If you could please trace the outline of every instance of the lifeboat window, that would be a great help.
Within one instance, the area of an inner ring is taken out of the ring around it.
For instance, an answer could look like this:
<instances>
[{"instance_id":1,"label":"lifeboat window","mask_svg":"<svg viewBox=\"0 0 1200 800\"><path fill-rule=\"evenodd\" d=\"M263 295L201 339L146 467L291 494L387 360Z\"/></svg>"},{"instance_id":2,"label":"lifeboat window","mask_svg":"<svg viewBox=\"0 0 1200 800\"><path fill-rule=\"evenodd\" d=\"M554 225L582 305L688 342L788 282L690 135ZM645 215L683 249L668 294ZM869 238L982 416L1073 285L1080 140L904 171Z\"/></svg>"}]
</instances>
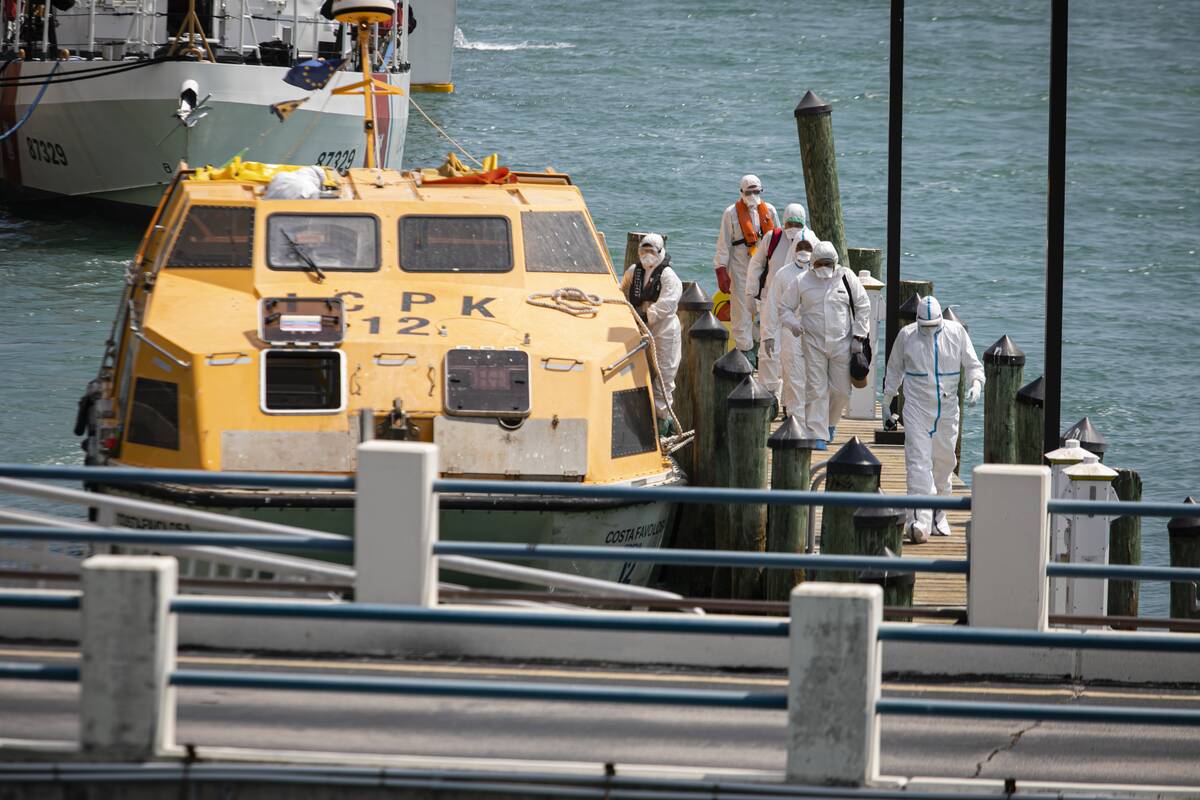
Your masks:
<instances>
[{"instance_id":1,"label":"lifeboat window","mask_svg":"<svg viewBox=\"0 0 1200 800\"><path fill-rule=\"evenodd\" d=\"M530 272L585 273L609 274L609 268L584 213L576 211L565 212L523 212L521 216L526 269Z\"/></svg>"},{"instance_id":2,"label":"lifeboat window","mask_svg":"<svg viewBox=\"0 0 1200 800\"><path fill-rule=\"evenodd\" d=\"M252 263L252 240L254 213L251 207L221 206L193 206L188 211L167 263L167 267L249 267Z\"/></svg>"},{"instance_id":3,"label":"lifeboat window","mask_svg":"<svg viewBox=\"0 0 1200 800\"><path fill-rule=\"evenodd\" d=\"M652 398L650 392L644 387L615 391L612 396L612 429L611 456L616 458L656 451L657 445Z\"/></svg>"},{"instance_id":4,"label":"lifeboat window","mask_svg":"<svg viewBox=\"0 0 1200 800\"><path fill-rule=\"evenodd\" d=\"M345 406L343 357L341 351L268 350L264 352L262 372L261 409L268 413L330 413L342 411Z\"/></svg>"},{"instance_id":5,"label":"lifeboat window","mask_svg":"<svg viewBox=\"0 0 1200 800\"><path fill-rule=\"evenodd\" d=\"M267 263L272 270L311 270L314 265L322 270L339 271L374 271L379 269L379 227L377 217L368 215L324 214L273 214L267 219L268 241Z\"/></svg>"},{"instance_id":6,"label":"lifeboat window","mask_svg":"<svg viewBox=\"0 0 1200 800\"><path fill-rule=\"evenodd\" d=\"M498 273L509 272L513 265L510 221L505 217L404 216L400 220L400 267L407 272L437 272Z\"/></svg>"},{"instance_id":7,"label":"lifeboat window","mask_svg":"<svg viewBox=\"0 0 1200 800\"><path fill-rule=\"evenodd\" d=\"M178 387L176 383L138 377L135 382L127 441L132 443L174 450L179 450L178 399Z\"/></svg>"}]
</instances>

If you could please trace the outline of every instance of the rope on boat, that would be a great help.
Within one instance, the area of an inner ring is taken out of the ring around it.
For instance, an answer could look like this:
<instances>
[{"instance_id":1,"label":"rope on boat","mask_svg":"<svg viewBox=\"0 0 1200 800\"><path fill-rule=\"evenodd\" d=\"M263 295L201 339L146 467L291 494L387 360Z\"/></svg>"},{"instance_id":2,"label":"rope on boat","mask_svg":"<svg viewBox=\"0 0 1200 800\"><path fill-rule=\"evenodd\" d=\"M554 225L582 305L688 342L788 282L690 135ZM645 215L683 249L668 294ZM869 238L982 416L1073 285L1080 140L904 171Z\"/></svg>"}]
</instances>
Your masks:
<instances>
[{"instance_id":1,"label":"rope on boat","mask_svg":"<svg viewBox=\"0 0 1200 800\"><path fill-rule=\"evenodd\" d=\"M55 62L54 66L39 90L37 95L34 100L21 119L11 128L0 135L0 141L4 141L23 126L28 120L40 102L44 95L46 90L51 83L50 79L58 69L62 62Z\"/></svg>"},{"instance_id":2,"label":"rope on boat","mask_svg":"<svg viewBox=\"0 0 1200 800\"><path fill-rule=\"evenodd\" d=\"M574 287L564 287L551 292L532 293L525 298L527 303L534 306L560 311L578 318L594 318L602 305L608 304L625 306L631 311L644 339L648 342L649 362L655 379L663 386L653 336L647 324L631 303L623 296L616 298L603 298ZM673 406L669 404L668 409L674 429L683 435L682 427L674 411Z\"/></svg>"},{"instance_id":3,"label":"rope on boat","mask_svg":"<svg viewBox=\"0 0 1200 800\"><path fill-rule=\"evenodd\" d=\"M483 162L476 158L470 153L433 120L416 102L410 90L408 97L410 103L434 130L456 148L468 159L478 165L481 169L485 169Z\"/></svg>"}]
</instances>

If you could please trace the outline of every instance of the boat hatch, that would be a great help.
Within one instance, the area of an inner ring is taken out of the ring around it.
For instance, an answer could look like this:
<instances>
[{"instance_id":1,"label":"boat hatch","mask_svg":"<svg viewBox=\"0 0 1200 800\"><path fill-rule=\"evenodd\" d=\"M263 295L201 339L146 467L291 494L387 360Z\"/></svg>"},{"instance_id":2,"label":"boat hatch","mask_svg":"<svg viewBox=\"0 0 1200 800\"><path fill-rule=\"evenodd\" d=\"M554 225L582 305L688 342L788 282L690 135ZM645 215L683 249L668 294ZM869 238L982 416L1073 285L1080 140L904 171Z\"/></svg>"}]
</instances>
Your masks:
<instances>
[{"instance_id":1,"label":"boat hatch","mask_svg":"<svg viewBox=\"0 0 1200 800\"><path fill-rule=\"evenodd\" d=\"M259 337L264 343L274 346L299 345L332 347L341 343L345 333L345 320L342 300L338 298L297 298L293 297L275 298L263 298L260 303L260 316Z\"/></svg>"},{"instance_id":2,"label":"boat hatch","mask_svg":"<svg viewBox=\"0 0 1200 800\"><path fill-rule=\"evenodd\" d=\"M528 353L518 350L502 350L455 348L447 351L445 358L445 407L448 414L467 416L514 417L521 418L528 416L531 408Z\"/></svg>"}]
</instances>

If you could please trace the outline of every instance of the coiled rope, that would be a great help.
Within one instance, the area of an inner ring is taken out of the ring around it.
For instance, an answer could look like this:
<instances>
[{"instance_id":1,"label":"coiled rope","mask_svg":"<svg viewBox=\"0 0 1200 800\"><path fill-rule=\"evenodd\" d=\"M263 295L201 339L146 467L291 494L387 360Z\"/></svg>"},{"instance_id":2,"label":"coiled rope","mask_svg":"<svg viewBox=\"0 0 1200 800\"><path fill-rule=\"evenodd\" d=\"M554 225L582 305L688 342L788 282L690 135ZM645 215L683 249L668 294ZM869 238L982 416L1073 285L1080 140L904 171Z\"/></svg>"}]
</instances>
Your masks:
<instances>
[{"instance_id":1,"label":"coiled rope","mask_svg":"<svg viewBox=\"0 0 1200 800\"><path fill-rule=\"evenodd\" d=\"M659 367L656 348L652 333L646 323L631 303L623 296L616 298L605 298L574 287L563 287L552 292L532 293L526 297L526 302L531 305L558 311L580 318L594 318L602 305L608 304L625 306L631 311L644 339L648 344L649 360L653 375L660 385L665 387ZM682 427L674 411L672 404L668 404L668 412L675 430L683 435Z\"/></svg>"}]
</instances>

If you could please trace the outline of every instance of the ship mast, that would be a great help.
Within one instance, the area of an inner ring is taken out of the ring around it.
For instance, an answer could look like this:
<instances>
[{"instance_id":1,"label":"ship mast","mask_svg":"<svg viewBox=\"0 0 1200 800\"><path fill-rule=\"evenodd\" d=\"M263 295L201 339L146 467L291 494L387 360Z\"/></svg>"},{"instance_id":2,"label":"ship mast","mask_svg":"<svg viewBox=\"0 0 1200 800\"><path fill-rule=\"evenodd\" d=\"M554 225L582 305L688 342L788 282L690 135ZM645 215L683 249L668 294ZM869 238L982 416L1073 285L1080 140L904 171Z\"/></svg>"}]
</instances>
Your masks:
<instances>
[{"instance_id":1,"label":"ship mast","mask_svg":"<svg viewBox=\"0 0 1200 800\"><path fill-rule=\"evenodd\" d=\"M355 26L357 31L362 80L333 90L332 95L364 95L364 131L366 138L365 168L376 168L377 140L375 126L375 95L380 94L403 95L403 90L373 77L368 53L369 25L394 19L395 8L393 0L342 0L333 4L334 17L340 22ZM396 24L406 24L408 20L400 20Z\"/></svg>"}]
</instances>

